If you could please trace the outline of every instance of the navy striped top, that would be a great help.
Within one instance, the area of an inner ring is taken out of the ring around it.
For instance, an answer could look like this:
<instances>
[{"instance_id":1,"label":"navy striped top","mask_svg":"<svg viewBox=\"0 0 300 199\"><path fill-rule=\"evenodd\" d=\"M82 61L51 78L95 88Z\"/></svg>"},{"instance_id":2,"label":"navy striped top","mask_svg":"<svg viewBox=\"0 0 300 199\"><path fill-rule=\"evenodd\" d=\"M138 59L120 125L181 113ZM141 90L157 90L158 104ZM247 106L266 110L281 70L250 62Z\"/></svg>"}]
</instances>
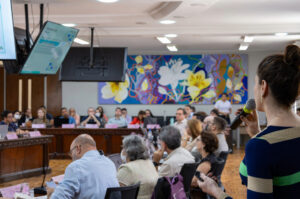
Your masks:
<instances>
[{"instance_id":1,"label":"navy striped top","mask_svg":"<svg viewBox=\"0 0 300 199\"><path fill-rule=\"evenodd\" d=\"M300 128L298 127L294 128L274 126L269 126L246 144L245 156L240 165L240 174L243 184L247 186L247 199L253 199L263 198L265 199L274 198L279 199L292 199L300 198Z\"/></svg>"}]
</instances>

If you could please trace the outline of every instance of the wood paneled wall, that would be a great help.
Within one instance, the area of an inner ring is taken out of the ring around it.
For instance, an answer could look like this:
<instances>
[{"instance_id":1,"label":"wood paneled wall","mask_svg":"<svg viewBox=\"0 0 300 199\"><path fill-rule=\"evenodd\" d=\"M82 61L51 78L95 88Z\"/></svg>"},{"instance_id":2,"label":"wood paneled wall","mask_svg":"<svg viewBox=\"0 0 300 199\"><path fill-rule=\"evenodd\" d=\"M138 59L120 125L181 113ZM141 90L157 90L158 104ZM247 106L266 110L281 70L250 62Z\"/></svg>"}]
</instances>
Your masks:
<instances>
[{"instance_id":1,"label":"wood paneled wall","mask_svg":"<svg viewBox=\"0 0 300 199\"><path fill-rule=\"evenodd\" d=\"M4 68L0 66L0 112L1 114L4 109Z\"/></svg>"}]
</instances>

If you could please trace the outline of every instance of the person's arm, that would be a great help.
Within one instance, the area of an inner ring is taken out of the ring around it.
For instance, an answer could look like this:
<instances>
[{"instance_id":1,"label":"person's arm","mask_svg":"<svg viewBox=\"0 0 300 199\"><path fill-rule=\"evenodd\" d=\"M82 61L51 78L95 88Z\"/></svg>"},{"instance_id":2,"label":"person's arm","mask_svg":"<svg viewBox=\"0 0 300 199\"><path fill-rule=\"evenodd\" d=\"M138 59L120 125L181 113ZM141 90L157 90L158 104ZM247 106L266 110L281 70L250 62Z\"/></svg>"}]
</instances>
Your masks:
<instances>
[{"instance_id":1,"label":"person's arm","mask_svg":"<svg viewBox=\"0 0 300 199\"><path fill-rule=\"evenodd\" d=\"M75 121L77 126L80 125L80 117L77 113L75 116Z\"/></svg>"},{"instance_id":2,"label":"person's arm","mask_svg":"<svg viewBox=\"0 0 300 199\"><path fill-rule=\"evenodd\" d=\"M106 123L107 121L108 123L108 117L104 114L103 113L103 117Z\"/></svg>"},{"instance_id":3,"label":"person's arm","mask_svg":"<svg viewBox=\"0 0 300 199\"><path fill-rule=\"evenodd\" d=\"M259 123L258 116L256 111L255 109L252 113L248 114L248 116L247 117L241 116L241 119L244 123L246 127L246 131L251 138L261 131ZM238 115L240 113L242 109L239 109L237 112Z\"/></svg>"},{"instance_id":4,"label":"person's arm","mask_svg":"<svg viewBox=\"0 0 300 199\"><path fill-rule=\"evenodd\" d=\"M51 197L51 199L71 199L75 198L75 195L79 193L80 189L79 177L80 173L77 168L73 165L69 165L71 166L68 166L65 172L64 180L57 186L54 192Z\"/></svg>"},{"instance_id":5,"label":"person's arm","mask_svg":"<svg viewBox=\"0 0 300 199\"><path fill-rule=\"evenodd\" d=\"M90 114L87 118L86 116L86 119L81 123L83 127L84 126L85 126L91 118Z\"/></svg>"},{"instance_id":6,"label":"person's arm","mask_svg":"<svg viewBox=\"0 0 300 199\"><path fill-rule=\"evenodd\" d=\"M99 128L101 125L100 121L97 119L95 115L92 115L91 117L96 123Z\"/></svg>"},{"instance_id":7,"label":"person's arm","mask_svg":"<svg viewBox=\"0 0 300 199\"><path fill-rule=\"evenodd\" d=\"M194 139L190 144L186 145L185 149L189 150L187 151L193 151L191 150L195 147L197 143L197 139Z\"/></svg>"},{"instance_id":8,"label":"person's arm","mask_svg":"<svg viewBox=\"0 0 300 199\"><path fill-rule=\"evenodd\" d=\"M190 138L191 137L187 134L187 130L186 132L185 130L181 140L181 146L184 148L186 148L188 144L188 142Z\"/></svg>"},{"instance_id":9,"label":"person's arm","mask_svg":"<svg viewBox=\"0 0 300 199\"><path fill-rule=\"evenodd\" d=\"M211 169L211 163L207 161L206 161L202 163L198 166L197 171L199 171L199 172L204 174L207 175ZM191 186L196 187L198 186L197 182L197 178L194 176L192 180Z\"/></svg>"},{"instance_id":10,"label":"person's arm","mask_svg":"<svg viewBox=\"0 0 300 199\"><path fill-rule=\"evenodd\" d=\"M128 186L132 184L134 184L136 183L132 181L133 177L132 176L132 172L126 165L125 163L125 165L121 165L119 169L117 174L117 178L119 182L120 186Z\"/></svg>"}]
</instances>

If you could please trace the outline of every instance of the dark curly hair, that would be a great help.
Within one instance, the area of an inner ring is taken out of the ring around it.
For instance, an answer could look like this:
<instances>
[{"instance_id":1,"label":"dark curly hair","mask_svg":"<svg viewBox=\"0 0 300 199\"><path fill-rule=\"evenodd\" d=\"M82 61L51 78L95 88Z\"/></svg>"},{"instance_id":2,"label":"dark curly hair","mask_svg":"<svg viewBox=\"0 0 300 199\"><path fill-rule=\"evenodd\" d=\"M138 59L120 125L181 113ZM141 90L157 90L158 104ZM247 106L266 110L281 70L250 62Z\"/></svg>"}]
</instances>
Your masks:
<instances>
[{"instance_id":1,"label":"dark curly hair","mask_svg":"<svg viewBox=\"0 0 300 199\"><path fill-rule=\"evenodd\" d=\"M201 140L204 145L205 145L204 148L205 151L210 154L214 152L218 149L218 139L216 135L212 133L206 132L208 131L203 131L201 134Z\"/></svg>"}]
</instances>

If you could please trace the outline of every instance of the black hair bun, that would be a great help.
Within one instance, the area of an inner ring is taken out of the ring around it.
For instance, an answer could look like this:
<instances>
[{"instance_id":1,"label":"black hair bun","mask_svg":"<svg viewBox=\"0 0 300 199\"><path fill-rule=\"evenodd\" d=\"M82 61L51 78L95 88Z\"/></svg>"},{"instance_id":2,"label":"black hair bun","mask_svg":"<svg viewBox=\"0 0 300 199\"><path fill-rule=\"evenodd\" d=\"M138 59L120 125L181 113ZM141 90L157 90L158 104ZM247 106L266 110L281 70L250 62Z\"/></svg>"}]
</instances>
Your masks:
<instances>
[{"instance_id":1,"label":"black hair bun","mask_svg":"<svg viewBox=\"0 0 300 199\"><path fill-rule=\"evenodd\" d=\"M284 60L287 64L300 70L300 48L298 46L294 45L288 45L285 50L284 56Z\"/></svg>"}]
</instances>

